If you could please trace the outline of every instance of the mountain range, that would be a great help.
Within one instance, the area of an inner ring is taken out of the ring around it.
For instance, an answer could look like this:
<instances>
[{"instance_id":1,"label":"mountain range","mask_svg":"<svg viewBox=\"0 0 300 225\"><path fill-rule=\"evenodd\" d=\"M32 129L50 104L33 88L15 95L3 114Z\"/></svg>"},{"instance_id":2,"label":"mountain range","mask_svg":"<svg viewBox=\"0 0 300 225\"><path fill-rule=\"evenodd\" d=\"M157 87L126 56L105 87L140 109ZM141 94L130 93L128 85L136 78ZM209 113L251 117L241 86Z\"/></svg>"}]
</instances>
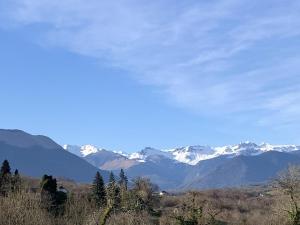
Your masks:
<instances>
[{"instance_id":1,"label":"mountain range","mask_svg":"<svg viewBox=\"0 0 300 225\"><path fill-rule=\"evenodd\" d=\"M263 143L259 145L249 142L245 142L236 145L219 147L201 146L190 146L164 150L147 147L140 151L128 154L122 152L110 151L90 145L79 146L63 145L64 149L78 155L93 165L104 170L118 171L122 167L131 179L140 176L147 177L164 189L178 189L205 188L217 188L256 184L269 181L276 176L278 172L282 170L290 164L300 164L300 150L300 146L292 145L274 145Z\"/></svg>"},{"instance_id":2,"label":"mountain range","mask_svg":"<svg viewBox=\"0 0 300 225\"><path fill-rule=\"evenodd\" d=\"M75 146L77 145L63 145L63 148L68 151L83 158L94 159L103 157L105 153L105 155L110 157L103 161L111 159L122 158L139 162L145 162L149 156L155 155L159 155L179 162L184 163L191 165L195 165L204 160L215 158L221 156L235 157L243 155L244 156L252 156L259 155L271 151L284 152L289 153L295 151L300 150L300 146L294 145L272 145L267 143L263 143L259 145L248 141L236 145L232 145L219 147L201 146L201 145L182 147L171 149L163 150L147 147L138 152L130 153L130 154L118 151L111 151L91 145ZM100 164L96 166L101 167Z\"/></svg>"},{"instance_id":3,"label":"mountain range","mask_svg":"<svg viewBox=\"0 0 300 225\"><path fill-rule=\"evenodd\" d=\"M300 147L295 145L273 145L264 143L259 145L250 142L246 142L235 145L218 147L202 146L190 146L164 150L147 147L139 151L128 154L123 152L111 151L96 147L92 145L77 146L75 145L67 145L61 146L48 137L40 135L32 135L20 130L10 130L0 129L0 161L8 159L13 169L18 168L22 174L35 177L40 177L45 174L50 174L56 177L71 179L78 182L91 182L97 171L101 172L106 182L108 178L109 170L118 175L120 169L123 168L130 180L140 176L149 178L162 189L167 190L202 189L213 188L234 187L246 185L265 183L275 178L278 173L290 164L300 164Z\"/></svg>"}]
</instances>

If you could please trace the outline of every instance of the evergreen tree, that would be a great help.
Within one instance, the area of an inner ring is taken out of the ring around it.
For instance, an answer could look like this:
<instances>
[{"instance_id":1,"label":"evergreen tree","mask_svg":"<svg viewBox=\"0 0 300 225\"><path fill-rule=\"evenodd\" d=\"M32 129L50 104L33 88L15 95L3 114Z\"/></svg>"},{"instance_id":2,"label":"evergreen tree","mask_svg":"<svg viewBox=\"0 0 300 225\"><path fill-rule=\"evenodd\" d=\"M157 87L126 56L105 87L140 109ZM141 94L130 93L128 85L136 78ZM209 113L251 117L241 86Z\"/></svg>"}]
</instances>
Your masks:
<instances>
[{"instance_id":1,"label":"evergreen tree","mask_svg":"<svg viewBox=\"0 0 300 225\"><path fill-rule=\"evenodd\" d=\"M11 169L8 160L4 160L0 171L0 194L2 195L6 195L8 191L12 190L11 189Z\"/></svg>"},{"instance_id":2,"label":"evergreen tree","mask_svg":"<svg viewBox=\"0 0 300 225\"><path fill-rule=\"evenodd\" d=\"M8 160L4 160L1 168L0 173L1 177L5 175L9 175L11 174L11 170Z\"/></svg>"},{"instance_id":3,"label":"evergreen tree","mask_svg":"<svg viewBox=\"0 0 300 225\"><path fill-rule=\"evenodd\" d=\"M115 178L113 172L110 172L109 181L107 188L107 197L108 203L110 206L114 205L115 193L115 186L116 186L115 182Z\"/></svg>"},{"instance_id":4,"label":"evergreen tree","mask_svg":"<svg viewBox=\"0 0 300 225\"><path fill-rule=\"evenodd\" d=\"M129 205L129 194L127 190L127 186L128 180L125 174L123 169L121 169L120 173L119 177L120 176L119 184L120 188L120 204L123 209L128 209Z\"/></svg>"},{"instance_id":5,"label":"evergreen tree","mask_svg":"<svg viewBox=\"0 0 300 225\"><path fill-rule=\"evenodd\" d=\"M93 182L92 190L92 194L93 198L98 206L104 206L106 203L106 193L103 179L100 173L98 172L97 172Z\"/></svg>"},{"instance_id":6,"label":"evergreen tree","mask_svg":"<svg viewBox=\"0 0 300 225\"><path fill-rule=\"evenodd\" d=\"M16 169L14 173L14 176L12 178L12 190L15 191L20 191L21 187L21 178L19 174L18 169Z\"/></svg>"},{"instance_id":7,"label":"evergreen tree","mask_svg":"<svg viewBox=\"0 0 300 225\"><path fill-rule=\"evenodd\" d=\"M119 206L120 202L120 189L117 184L115 180L115 177L113 173L112 172L110 173L109 182L107 188L107 198L109 206L116 208Z\"/></svg>"},{"instance_id":8,"label":"evergreen tree","mask_svg":"<svg viewBox=\"0 0 300 225\"><path fill-rule=\"evenodd\" d=\"M125 174L123 169L120 170L120 176L119 174L120 178L120 182L119 180L120 187L125 189L126 190L127 190L128 180L128 179Z\"/></svg>"},{"instance_id":9,"label":"evergreen tree","mask_svg":"<svg viewBox=\"0 0 300 225\"><path fill-rule=\"evenodd\" d=\"M109 184L115 184L115 177L112 171L111 170L109 180Z\"/></svg>"}]
</instances>

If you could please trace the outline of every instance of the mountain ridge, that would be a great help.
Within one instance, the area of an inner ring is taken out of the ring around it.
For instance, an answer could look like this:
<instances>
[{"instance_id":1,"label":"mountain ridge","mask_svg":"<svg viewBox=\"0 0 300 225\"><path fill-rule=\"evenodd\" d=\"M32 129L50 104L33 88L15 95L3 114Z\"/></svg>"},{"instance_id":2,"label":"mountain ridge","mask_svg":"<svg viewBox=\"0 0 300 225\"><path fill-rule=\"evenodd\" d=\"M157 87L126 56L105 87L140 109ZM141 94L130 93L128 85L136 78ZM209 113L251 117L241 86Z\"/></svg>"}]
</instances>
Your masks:
<instances>
[{"instance_id":1,"label":"mountain ridge","mask_svg":"<svg viewBox=\"0 0 300 225\"><path fill-rule=\"evenodd\" d=\"M8 160L13 168L17 168L23 174L28 176L39 177L43 176L45 174L50 174L57 177L67 178L79 182L91 182L97 171L101 172L105 180L108 180L108 172L95 167L81 158L64 150L64 149L50 138L42 135L32 135L23 131L19 130L0 129L0 161Z\"/></svg>"},{"instance_id":2,"label":"mountain ridge","mask_svg":"<svg viewBox=\"0 0 300 225\"><path fill-rule=\"evenodd\" d=\"M145 162L149 156L156 155L161 155L175 160L179 162L184 163L191 165L195 165L204 160L215 158L221 156L235 157L241 155L247 155L252 156L261 154L270 151L286 152L290 152L300 150L300 146L294 145L274 145L266 143L263 143L259 145L255 143L246 141L235 145L227 145L219 147L214 147L198 145L191 146L181 147L170 149L156 149L151 147L147 147L139 151L128 154L127 153L112 151L101 148L91 145L76 146L76 150L75 154L71 146L74 148L74 145L64 145L63 148L68 151L72 152L72 153L82 157L87 157L88 155L102 151L110 152L113 154L119 155L119 157L123 157L140 162Z\"/></svg>"}]
</instances>

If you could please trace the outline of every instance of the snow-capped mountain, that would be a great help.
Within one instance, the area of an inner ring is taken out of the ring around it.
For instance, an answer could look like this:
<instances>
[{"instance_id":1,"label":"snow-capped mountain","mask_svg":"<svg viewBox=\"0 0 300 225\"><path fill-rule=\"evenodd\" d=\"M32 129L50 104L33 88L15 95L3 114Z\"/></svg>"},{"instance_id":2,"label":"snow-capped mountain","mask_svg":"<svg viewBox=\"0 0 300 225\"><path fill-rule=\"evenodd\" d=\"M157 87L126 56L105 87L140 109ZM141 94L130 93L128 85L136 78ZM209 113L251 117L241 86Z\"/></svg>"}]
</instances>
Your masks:
<instances>
[{"instance_id":1,"label":"snow-capped mountain","mask_svg":"<svg viewBox=\"0 0 300 225\"><path fill-rule=\"evenodd\" d=\"M169 150L173 155L175 160L192 165L196 165L198 163L203 160L211 159L216 157L223 156L234 157L242 155L247 156L253 156L261 154L265 152L271 151L284 152L290 152L300 150L300 146L292 145L273 145L265 143L258 145L254 143L250 142L244 142L237 145L217 147L213 148L208 146L191 146L183 148L179 148L171 150Z\"/></svg>"},{"instance_id":2,"label":"snow-capped mountain","mask_svg":"<svg viewBox=\"0 0 300 225\"><path fill-rule=\"evenodd\" d=\"M205 188L210 188L231 187L266 182L275 177L278 172L283 170L288 164L300 164L300 146L292 145L273 145L265 143L259 144L248 142L243 142L238 144L218 147L204 146L199 145L160 150L155 148L147 147L139 151L128 154L110 151L90 145L79 146L65 145L64 149L81 157L91 164L101 169L108 171L113 171L117 173L120 169L124 169L129 178L133 179L137 177L146 177L164 189ZM176 176L173 175L175 171Z\"/></svg>"},{"instance_id":3,"label":"snow-capped mountain","mask_svg":"<svg viewBox=\"0 0 300 225\"><path fill-rule=\"evenodd\" d=\"M175 160L179 162L184 163L191 165L195 165L201 161L210 159L222 156L234 157L242 155L247 156L253 156L261 154L265 152L271 151L284 152L290 152L300 150L300 146L292 145L272 145L267 143L263 143L259 145L251 142L242 142L241 144L217 147L204 146L198 145L192 146L182 147L171 149L161 150L149 147L147 147L140 151L129 154L124 153L120 152L110 152L115 155L117 154L128 160L134 160L141 163L146 161L151 156L160 156ZM81 157L85 157L93 155L98 156L94 153L97 153L103 151L108 151L101 148L98 148L92 145L74 146L76 145L64 145L63 148L68 151Z\"/></svg>"},{"instance_id":4,"label":"snow-capped mountain","mask_svg":"<svg viewBox=\"0 0 300 225\"><path fill-rule=\"evenodd\" d=\"M128 158L131 159L136 160L140 162L144 162L151 156L156 156L154 155L160 156L164 156L168 158L172 158L171 154L169 152L160 150L154 148L148 147L147 147L142 150L138 152L133 153L128 155Z\"/></svg>"},{"instance_id":5,"label":"snow-capped mountain","mask_svg":"<svg viewBox=\"0 0 300 225\"><path fill-rule=\"evenodd\" d=\"M82 157L86 157L88 155L96 153L104 150L105 149L98 148L92 145L85 145L81 146L73 145L63 145L63 148L71 153L72 153L78 156Z\"/></svg>"},{"instance_id":6,"label":"snow-capped mountain","mask_svg":"<svg viewBox=\"0 0 300 225\"><path fill-rule=\"evenodd\" d=\"M34 135L18 130L0 130L0 160L7 159L25 174L30 176L39 177L46 173L82 182L90 182L97 170L101 172L106 181L108 178L108 171L112 171L117 174L120 169L124 169L129 179L134 179L137 177L146 177L163 189L182 189L235 187L248 185L265 183L275 178L278 173L286 168L289 164L296 165L300 165L300 146L294 145L274 145L263 143L259 145L251 142L244 142L236 145L216 147L204 146L190 146L164 150L157 149L148 147L136 153L127 154L107 150L91 145L78 146L70 145L63 145L64 149L46 136Z\"/></svg>"},{"instance_id":7,"label":"snow-capped mountain","mask_svg":"<svg viewBox=\"0 0 300 225\"><path fill-rule=\"evenodd\" d=\"M194 165L203 160L210 159L217 156L214 155L215 151L212 147L207 146L203 146L197 145L199 146L190 146L177 148L169 150L164 150L167 152L171 154L173 159L174 159L180 162L185 163L192 165Z\"/></svg>"}]
</instances>

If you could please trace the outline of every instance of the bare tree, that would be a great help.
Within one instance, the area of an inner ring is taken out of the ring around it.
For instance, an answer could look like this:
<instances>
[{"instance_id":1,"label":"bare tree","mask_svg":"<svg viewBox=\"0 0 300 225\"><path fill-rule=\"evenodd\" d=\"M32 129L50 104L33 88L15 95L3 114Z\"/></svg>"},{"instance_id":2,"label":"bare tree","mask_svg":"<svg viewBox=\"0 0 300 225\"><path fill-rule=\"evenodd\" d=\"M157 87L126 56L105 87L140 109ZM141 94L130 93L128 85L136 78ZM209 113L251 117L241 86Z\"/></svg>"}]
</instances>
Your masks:
<instances>
[{"instance_id":1,"label":"bare tree","mask_svg":"<svg viewBox=\"0 0 300 225\"><path fill-rule=\"evenodd\" d=\"M290 206L284 211L288 213L292 225L300 225L300 208L299 204L300 196L300 166L290 165L287 169L279 174L278 178L275 183L280 192L284 194L288 197Z\"/></svg>"}]
</instances>

